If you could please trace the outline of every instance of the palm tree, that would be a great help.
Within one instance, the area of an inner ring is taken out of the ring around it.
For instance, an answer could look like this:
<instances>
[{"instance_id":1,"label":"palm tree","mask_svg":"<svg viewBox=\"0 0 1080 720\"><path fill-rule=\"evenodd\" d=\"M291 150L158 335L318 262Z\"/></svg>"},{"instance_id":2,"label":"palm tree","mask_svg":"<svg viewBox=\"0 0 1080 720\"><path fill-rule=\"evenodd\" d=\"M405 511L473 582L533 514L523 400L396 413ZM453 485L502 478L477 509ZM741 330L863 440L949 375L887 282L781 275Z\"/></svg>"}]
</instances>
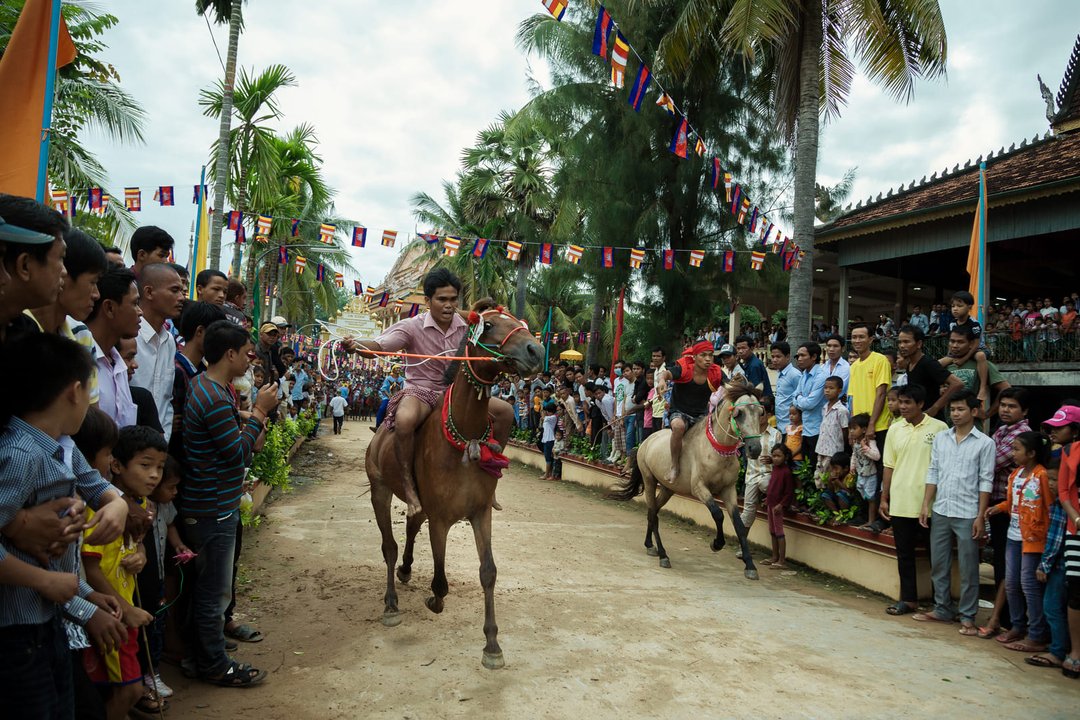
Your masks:
<instances>
[{"instance_id":1,"label":"palm tree","mask_svg":"<svg viewBox=\"0 0 1080 720\"><path fill-rule=\"evenodd\" d=\"M809 338L814 251L815 185L820 122L837 116L849 93L857 59L869 78L882 84L886 91L903 101L911 100L916 79L944 75L947 50L946 33L937 0L881 0L872 3L855 0L689 0L681 10L674 25L661 44L661 56L672 71L686 73L705 58L734 53L756 62L765 75L769 104L775 110L774 122L794 149L794 240L805 253L800 269L791 272L788 314L789 339L795 344ZM643 8L649 4L636 0L631 4Z\"/></svg>"},{"instance_id":2,"label":"palm tree","mask_svg":"<svg viewBox=\"0 0 1080 720\"><path fill-rule=\"evenodd\" d=\"M824 223L831 222L842 214L844 204L850 197L858 168L854 167L848 170L839 182L831 186L826 186L815 184L816 208L815 215L816 219Z\"/></svg>"},{"instance_id":3,"label":"palm tree","mask_svg":"<svg viewBox=\"0 0 1080 720\"><path fill-rule=\"evenodd\" d=\"M196 0L196 12L201 16L212 10L217 24L229 23L229 37L224 80L221 86L222 94L219 129L218 146L224 146L229 143L232 115L234 87L239 37L243 27L242 8L242 0ZM214 182L215 191L214 206L220 210L211 215L210 242L208 263L211 268L220 267L222 221L226 190L229 178L228 157L220 153L215 161Z\"/></svg>"},{"instance_id":4,"label":"palm tree","mask_svg":"<svg viewBox=\"0 0 1080 720\"><path fill-rule=\"evenodd\" d=\"M296 78L285 65L274 64L255 75L242 68L233 93L233 112L238 124L228 132L226 150L222 153L220 141L216 141L211 148L212 163L216 166L225 158L229 173L222 185L234 207L245 214L249 208L265 213L280 192L279 161L274 132L266 123L281 119L282 115L275 94L280 88L296 86ZM207 117L219 117L224 109L225 85L219 81L210 89L201 91L199 101ZM242 266L241 246L237 246L233 265L239 273ZM215 217L224 216L223 211L215 213Z\"/></svg>"}]
</instances>

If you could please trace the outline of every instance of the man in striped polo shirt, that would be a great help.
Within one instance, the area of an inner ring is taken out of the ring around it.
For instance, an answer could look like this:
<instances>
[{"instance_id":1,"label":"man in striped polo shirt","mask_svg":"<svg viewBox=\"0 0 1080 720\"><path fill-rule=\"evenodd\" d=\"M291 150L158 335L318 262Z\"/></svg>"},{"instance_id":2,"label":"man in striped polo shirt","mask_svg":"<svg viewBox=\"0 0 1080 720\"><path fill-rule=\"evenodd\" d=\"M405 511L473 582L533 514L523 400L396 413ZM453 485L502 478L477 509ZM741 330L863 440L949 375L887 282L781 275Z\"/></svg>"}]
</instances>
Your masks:
<instances>
[{"instance_id":1,"label":"man in striped polo shirt","mask_svg":"<svg viewBox=\"0 0 1080 720\"><path fill-rule=\"evenodd\" d=\"M202 680L229 687L243 687L263 681L267 673L233 660L225 652L224 613L229 603L240 505L244 476L270 411L277 403L277 384L266 385L258 391L251 414L238 412L231 382L246 373L255 347L245 329L225 319L212 322L204 332L203 347L207 370L191 379L184 412L183 441L187 464L182 492L177 502L185 542L196 554L197 577L192 597L195 628L196 668Z\"/></svg>"}]
</instances>

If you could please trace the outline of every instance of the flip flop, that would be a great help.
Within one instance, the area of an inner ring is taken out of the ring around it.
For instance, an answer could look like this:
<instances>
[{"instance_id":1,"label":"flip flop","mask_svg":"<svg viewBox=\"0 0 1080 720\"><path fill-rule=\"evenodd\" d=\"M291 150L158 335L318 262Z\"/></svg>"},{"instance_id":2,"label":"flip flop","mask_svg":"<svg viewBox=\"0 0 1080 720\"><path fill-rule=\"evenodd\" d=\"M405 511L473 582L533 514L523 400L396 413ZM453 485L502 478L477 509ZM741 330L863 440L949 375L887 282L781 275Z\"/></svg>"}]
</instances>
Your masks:
<instances>
[{"instance_id":1,"label":"flip flop","mask_svg":"<svg viewBox=\"0 0 1080 720\"><path fill-rule=\"evenodd\" d=\"M893 605L886 608L886 613L892 616L899 616L916 612L916 608L911 607L902 601L899 601Z\"/></svg>"},{"instance_id":2,"label":"flip flop","mask_svg":"<svg viewBox=\"0 0 1080 720\"><path fill-rule=\"evenodd\" d=\"M1010 630L997 636L995 640L1003 645L1014 643L1021 641L1025 638L1025 634L1018 633L1013 630Z\"/></svg>"},{"instance_id":3,"label":"flip flop","mask_svg":"<svg viewBox=\"0 0 1080 720\"><path fill-rule=\"evenodd\" d=\"M1047 646L1034 643L1029 643L1023 640L1021 641L1005 644L1004 647L1009 650L1028 653L1040 653L1046 651Z\"/></svg>"},{"instance_id":4,"label":"flip flop","mask_svg":"<svg viewBox=\"0 0 1080 720\"><path fill-rule=\"evenodd\" d=\"M938 616L932 612L927 613L916 613L912 615L912 619L919 622L929 622L945 624L951 624L956 621L952 619L945 619Z\"/></svg>"},{"instance_id":5,"label":"flip flop","mask_svg":"<svg viewBox=\"0 0 1080 720\"><path fill-rule=\"evenodd\" d=\"M992 628L987 626L977 628L976 636L981 639L989 639L994 638L1002 632L1002 628Z\"/></svg>"},{"instance_id":6,"label":"flip flop","mask_svg":"<svg viewBox=\"0 0 1080 720\"><path fill-rule=\"evenodd\" d=\"M1025 663L1036 667L1047 668L1062 668L1062 663L1054 661L1042 654L1024 658Z\"/></svg>"},{"instance_id":7,"label":"flip flop","mask_svg":"<svg viewBox=\"0 0 1080 720\"><path fill-rule=\"evenodd\" d=\"M228 637L244 642L253 643L261 642L264 638L261 632L246 624L241 624L231 629L225 629L224 634Z\"/></svg>"},{"instance_id":8,"label":"flip flop","mask_svg":"<svg viewBox=\"0 0 1080 720\"><path fill-rule=\"evenodd\" d=\"M979 636L979 629L972 625L962 625L958 632L964 636Z\"/></svg>"}]
</instances>

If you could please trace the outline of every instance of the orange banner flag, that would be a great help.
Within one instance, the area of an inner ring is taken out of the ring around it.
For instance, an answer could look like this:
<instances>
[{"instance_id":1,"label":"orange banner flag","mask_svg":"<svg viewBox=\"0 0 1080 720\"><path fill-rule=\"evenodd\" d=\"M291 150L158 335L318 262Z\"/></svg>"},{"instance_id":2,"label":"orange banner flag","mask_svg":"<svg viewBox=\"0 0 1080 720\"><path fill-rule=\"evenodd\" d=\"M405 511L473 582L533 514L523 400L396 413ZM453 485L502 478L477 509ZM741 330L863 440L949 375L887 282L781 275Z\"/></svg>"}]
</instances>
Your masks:
<instances>
[{"instance_id":1,"label":"orange banner flag","mask_svg":"<svg viewBox=\"0 0 1080 720\"><path fill-rule=\"evenodd\" d=\"M0 183L0 192L34 198L37 185L42 134L51 19L53 3L61 0L27 0L0 61L0 107L4 108L4 132L0 134ZM58 68L73 62L77 53L65 22L61 16L58 38L56 64Z\"/></svg>"}]
</instances>

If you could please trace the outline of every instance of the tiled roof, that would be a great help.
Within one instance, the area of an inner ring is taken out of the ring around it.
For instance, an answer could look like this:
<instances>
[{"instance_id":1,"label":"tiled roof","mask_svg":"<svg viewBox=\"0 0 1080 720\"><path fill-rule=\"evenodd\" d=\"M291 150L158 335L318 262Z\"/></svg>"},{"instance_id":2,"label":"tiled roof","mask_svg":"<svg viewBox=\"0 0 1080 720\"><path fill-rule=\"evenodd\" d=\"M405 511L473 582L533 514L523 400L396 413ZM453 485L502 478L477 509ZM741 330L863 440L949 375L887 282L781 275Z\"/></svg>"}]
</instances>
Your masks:
<instances>
[{"instance_id":1,"label":"tiled roof","mask_svg":"<svg viewBox=\"0 0 1080 720\"><path fill-rule=\"evenodd\" d=\"M1059 92L1056 99L1059 110L1054 119L1056 125L1072 120L1080 119L1080 36L1078 36L1074 45L1073 51L1068 63Z\"/></svg>"},{"instance_id":2,"label":"tiled roof","mask_svg":"<svg viewBox=\"0 0 1080 720\"><path fill-rule=\"evenodd\" d=\"M819 241L825 243L842 230L866 224L873 225L903 215L956 207L957 214L971 211L970 203L974 203L978 196L978 166L985 158L981 157L975 160L968 160L961 169L959 165L910 184L858 203L832 222L819 228L816 234ZM1080 131L1056 136L1046 135L989 154L985 159L987 165L987 191L992 200L995 195L1031 189L1064 180L1080 179Z\"/></svg>"}]
</instances>

